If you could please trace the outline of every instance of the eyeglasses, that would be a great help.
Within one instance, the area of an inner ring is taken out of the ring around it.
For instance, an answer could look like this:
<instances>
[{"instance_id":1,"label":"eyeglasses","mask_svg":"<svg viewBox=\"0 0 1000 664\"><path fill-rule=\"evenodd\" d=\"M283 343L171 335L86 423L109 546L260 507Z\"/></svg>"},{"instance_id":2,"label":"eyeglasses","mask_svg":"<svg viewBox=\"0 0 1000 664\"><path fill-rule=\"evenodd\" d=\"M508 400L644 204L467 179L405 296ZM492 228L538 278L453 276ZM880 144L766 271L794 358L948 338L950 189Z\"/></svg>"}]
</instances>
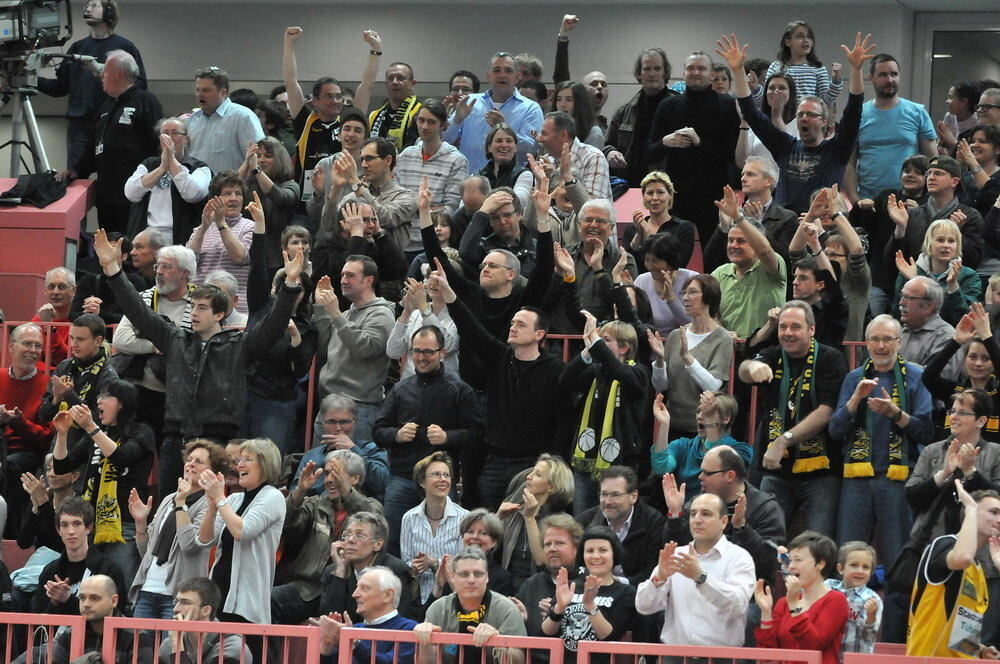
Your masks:
<instances>
[{"instance_id":1,"label":"eyeglasses","mask_svg":"<svg viewBox=\"0 0 1000 664\"><path fill-rule=\"evenodd\" d=\"M178 266L173 264L167 263L155 263L153 266L155 271L173 271L178 269Z\"/></svg>"},{"instance_id":2,"label":"eyeglasses","mask_svg":"<svg viewBox=\"0 0 1000 664\"><path fill-rule=\"evenodd\" d=\"M606 492L602 491L599 495L601 499L610 499L617 500L630 494L626 492Z\"/></svg>"},{"instance_id":3,"label":"eyeglasses","mask_svg":"<svg viewBox=\"0 0 1000 664\"><path fill-rule=\"evenodd\" d=\"M341 536L341 540L346 542L349 541L354 541L360 543L366 542L372 539L370 535L362 531L344 531Z\"/></svg>"},{"instance_id":4,"label":"eyeglasses","mask_svg":"<svg viewBox=\"0 0 1000 664\"><path fill-rule=\"evenodd\" d=\"M589 216L581 218L581 223L587 223L600 225L602 226L611 224L610 219Z\"/></svg>"},{"instance_id":5,"label":"eyeglasses","mask_svg":"<svg viewBox=\"0 0 1000 664\"><path fill-rule=\"evenodd\" d=\"M947 413L950 417L955 417L959 416L964 417L975 417L975 413L965 410L957 410L953 408L948 410Z\"/></svg>"},{"instance_id":6,"label":"eyeglasses","mask_svg":"<svg viewBox=\"0 0 1000 664\"><path fill-rule=\"evenodd\" d=\"M175 136L182 136L187 135L187 132L178 130L171 130L167 131L162 131L161 134Z\"/></svg>"},{"instance_id":7,"label":"eyeglasses","mask_svg":"<svg viewBox=\"0 0 1000 664\"><path fill-rule=\"evenodd\" d=\"M473 88L464 86L454 86L450 88L451 93L456 94L469 94L473 92Z\"/></svg>"},{"instance_id":8,"label":"eyeglasses","mask_svg":"<svg viewBox=\"0 0 1000 664\"><path fill-rule=\"evenodd\" d=\"M360 158L362 162L367 163L377 160L386 158L388 157L383 157L379 155L367 155L361 154Z\"/></svg>"},{"instance_id":9,"label":"eyeglasses","mask_svg":"<svg viewBox=\"0 0 1000 664\"><path fill-rule=\"evenodd\" d=\"M482 270L487 268L492 269L504 269L509 270L514 269L504 265L492 262L484 262L479 265L481 271Z\"/></svg>"},{"instance_id":10,"label":"eyeglasses","mask_svg":"<svg viewBox=\"0 0 1000 664\"><path fill-rule=\"evenodd\" d=\"M485 570L465 570L463 571L453 573L459 578L466 579L471 578L480 579L485 577L487 573Z\"/></svg>"},{"instance_id":11,"label":"eyeglasses","mask_svg":"<svg viewBox=\"0 0 1000 664\"><path fill-rule=\"evenodd\" d=\"M900 298L901 301L931 301L931 298L926 296L922 297L912 296L906 294L902 294Z\"/></svg>"},{"instance_id":12,"label":"eyeglasses","mask_svg":"<svg viewBox=\"0 0 1000 664\"><path fill-rule=\"evenodd\" d=\"M425 478L438 480L441 479L451 479L451 474L447 472L435 472L431 473L426 473Z\"/></svg>"},{"instance_id":13,"label":"eyeglasses","mask_svg":"<svg viewBox=\"0 0 1000 664\"><path fill-rule=\"evenodd\" d=\"M258 459L242 456L237 459L236 463L237 465L242 464L249 464L256 463Z\"/></svg>"},{"instance_id":14,"label":"eyeglasses","mask_svg":"<svg viewBox=\"0 0 1000 664\"><path fill-rule=\"evenodd\" d=\"M880 344L887 345L899 341L899 337L874 337L867 339L867 342L876 345Z\"/></svg>"},{"instance_id":15,"label":"eyeglasses","mask_svg":"<svg viewBox=\"0 0 1000 664\"><path fill-rule=\"evenodd\" d=\"M430 349L424 349L410 348L410 354L420 356L429 357L442 350L442 348Z\"/></svg>"},{"instance_id":16,"label":"eyeglasses","mask_svg":"<svg viewBox=\"0 0 1000 664\"><path fill-rule=\"evenodd\" d=\"M333 425L345 426L350 424L354 422L356 418L342 419L327 418L323 420L324 424L335 426Z\"/></svg>"},{"instance_id":17,"label":"eyeglasses","mask_svg":"<svg viewBox=\"0 0 1000 664\"><path fill-rule=\"evenodd\" d=\"M47 291L48 290L68 290L73 289L71 285L67 283L59 283L47 283L45 287Z\"/></svg>"},{"instance_id":18,"label":"eyeglasses","mask_svg":"<svg viewBox=\"0 0 1000 664\"><path fill-rule=\"evenodd\" d=\"M799 119L807 118L812 119L822 118L824 114L808 111L798 111L795 117Z\"/></svg>"},{"instance_id":19,"label":"eyeglasses","mask_svg":"<svg viewBox=\"0 0 1000 664\"><path fill-rule=\"evenodd\" d=\"M29 350L42 350L44 347L43 343L24 341L17 342L23 347Z\"/></svg>"},{"instance_id":20,"label":"eyeglasses","mask_svg":"<svg viewBox=\"0 0 1000 664\"><path fill-rule=\"evenodd\" d=\"M702 469L700 472L700 475L707 477L728 471L732 469L726 468L710 471Z\"/></svg>"},{"instance_id":21,"label":"eyeglasses","mask_svg":"<svg viewBox=\"0 0 1000 664\"><path fill-rule=\"evenodd\" d=\"M1000 109L1000 105L995 104L981 103L976 106L976 112L984 112L996 109Z\"/></svg>"}]
</instances>

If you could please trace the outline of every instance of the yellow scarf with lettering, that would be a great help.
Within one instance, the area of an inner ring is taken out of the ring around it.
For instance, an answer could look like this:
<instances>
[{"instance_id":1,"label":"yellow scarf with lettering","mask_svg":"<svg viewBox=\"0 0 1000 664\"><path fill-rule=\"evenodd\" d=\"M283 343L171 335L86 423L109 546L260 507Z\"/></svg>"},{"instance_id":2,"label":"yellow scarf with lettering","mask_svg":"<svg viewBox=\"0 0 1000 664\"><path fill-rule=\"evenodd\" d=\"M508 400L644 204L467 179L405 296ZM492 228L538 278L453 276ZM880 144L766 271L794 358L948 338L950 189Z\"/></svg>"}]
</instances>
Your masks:
<instances>
[{"instance_id":1,"label":"yellow scarf with lettering","mask_svg":"<svg viewBox=\"0 0 1000 664\"><path fill-rule=\"evenodd\" d=\"M94 544L115 543L125 543L122 532L122 514L117 492L119 475L118 470L108 457L104 456L95 442L90 466L99 468L97 473L89 476L84 487L83 500L93 502L96 491ZM121 440L117 440L115 446L121 446Z\"/></svg>"}]
</instances>

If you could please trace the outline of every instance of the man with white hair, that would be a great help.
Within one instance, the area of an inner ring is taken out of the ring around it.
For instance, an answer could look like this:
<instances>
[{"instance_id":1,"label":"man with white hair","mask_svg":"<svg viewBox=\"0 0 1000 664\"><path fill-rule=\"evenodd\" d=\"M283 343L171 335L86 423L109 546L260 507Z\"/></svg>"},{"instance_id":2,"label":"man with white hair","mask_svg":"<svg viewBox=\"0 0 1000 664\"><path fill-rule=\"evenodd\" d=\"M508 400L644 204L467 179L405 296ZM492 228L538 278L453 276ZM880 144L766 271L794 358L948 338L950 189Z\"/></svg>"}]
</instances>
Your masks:
<instances>
[{"instance_id":1,"label":"man with white hair","mask_svg":"<svg viewBox=\"0 0 1000 664\"><path fill-rule=\"evenodd\" d=\"M72 302L76 293L76 281L74 273L66 268L60 266L48 270L45 275L46 303L41 306L31 320L35 322L69 322ZM51 330L49 341L49 365L54 367L68 356L69 348L69 326L58 326ZM44 361L44 354L39 357L39 361Z\"/></svg>"},{"instance_id":2,"label":"man with white hair","mask_svg":"<svg viewBox=\"0 0 1000 664\"><path fill-rule=\"evenodd\" d=\"M123 233L127 230L130 204L124 193L124 185L137 166L151 154L155 154L159 145L159 136L155 129L157 121L163 116L162 107L154 95L137 85L140 71L135 58L123 49L109 52L101 75L103 88L109 98L98 111L97 137L94 152L98 183L97 203L100 226L107 230Z\"/></svg>"},{"instance_id":3,"label":"man with white hair","mask_svg":"<svg viewBox=\"0 0 1000 664\"><path fill-rule=\"evenodd\" d=\"M204 281L205 285L213 285L224 291L230 299L226 314L221 323L222 327L245 327L249 317L235 309L239 300L238 290L239 285L235 277L230 273L224 270L215 270L207 275Z\"/></svg>"},{"instance_id":4,"label":"man with white hair","mask_svg":"<svg viewBox=\"0 0 1000 664\"><path fill-rule=\"evenodd\" d=\"M907 281L901 290L899 306L902 325L900 355L908 361L924 366L928 364L930 358L945 346L954 336L954 327L939 316L944 297L943 290L935 280L925 276L917 276ZM958 376L960 357L956 354L945 369L945 374L952 377Z\"/></svg>"},{"instance_id":5,"label":"man with white hair","mask_svg":"<svg viewBox=\"0 0 1000 664\"><path fill-rule=\"evenodd\" d=\"M156 129L159 136L159 147L156 153L142 161L125 183L124 194L132 204L130 211L127 235L135 240L138 233L149 227L157 228L166 238L165 244L172 244L174 240L184 241L200 223L200 205L208 195L212 174L207 164L189 155L190 143L186 120L179 117L168 117L158 123Z\"/></svg>"},{"instance_id":6,"label":"man with white hair","mask_svg":"<svg viewBox=\"0 0 1000 664\"><path fill-rule=\"evenodd\" d=\"M608 320L614 318L611 300L598 283L598 274L603 273L610 274L622 255L622 251L611 240L616 225L616 211L609 198L595 198L585 202L578 215L581 243L570 252L574 262L576 289L582 306L599 320ZM633 275L638 274L635 258L627 254L626 269Z\"/></svg>"},{"instance_id":7,"label":"man with white hair","mask_svg":"<svg viewBox=\"0 0 1000 664\"><path fill-rule=\"evenodd\" d=\"M163 355L150 341L142 337L127 316L123 316L113 335L113 344L116 350L112 362L121 377L136 385L138 390L137 419L150 425L159 443L161 442L165 401L166 366ZM190 281L197 269L197 260L193 251L179 244L160 248L156 253L155 272L156 286L140 293L144 302L157 313L168 318L175 326L191 329L192 302L189 296L195 286ZM137 243L143 235L152 236L156 231L148 229L135 238Z\"/></svg>"},{"instance_id":8,"label":"man with white hair","mask_svg":"<svg viewBox=\"0 0 1000 664\"><path fill-rule=\"evenodd\" d=\"M780 178L778 165L771 158L756 156L748 156L742 169L741 188L744 195L743 209L749 214L750 210L746 206L751 203L761 206L760 220L768 240L775 252L788 261L789 257L789 245L798 227L798 217L794 212L780 205L774 200L773 195ZM718 227L706 244L704 251L705 270L709 272L727 262L726 249L728 234L734 223L732 219L720 211Z\"/></svg>"},{"instance_id":9,"label":"man with white hair","mask_svg":"<svg viewBox=\"0 0 1000 664\"><path fill-rule=\"evenodd\" d=\"M339 645L341 628L349 626L360 628L394 630L412 630L417 624L414 620L401 616L398 611L402 586L400 580L389 568L382 566L368 567L359 577L353 596L357 604L357 612L363 620L352 624L351 616L345 612L339 615L332 613L309 620L311 624L319 627L322 635L321 648L321 664L333 664ZM376 662L397 662L401 664L413 664L414 643L399 643L394 655L397 644L391 641L381 642L375 641ZM372 641L355 641L353 651L353 663L358 664L371 661Z\"/></svg>"}]
</instances>

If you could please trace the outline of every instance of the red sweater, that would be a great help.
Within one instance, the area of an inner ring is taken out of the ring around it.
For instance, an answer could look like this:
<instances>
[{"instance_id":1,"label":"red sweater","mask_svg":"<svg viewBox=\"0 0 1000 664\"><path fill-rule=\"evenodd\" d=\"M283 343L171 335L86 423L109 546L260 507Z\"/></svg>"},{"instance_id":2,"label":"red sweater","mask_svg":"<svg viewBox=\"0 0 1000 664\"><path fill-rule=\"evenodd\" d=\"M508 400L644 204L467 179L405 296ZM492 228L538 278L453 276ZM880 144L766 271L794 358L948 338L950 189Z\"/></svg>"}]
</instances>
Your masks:
<instances>
[{"instance_id":1,"label":"red sweater","mask_svg":"<svg viewBox=\"0 0 1000 664\"><path fill-rule=\"evenodd\" d=\"M755 633L758 646L768 648L821 650L823 664L838 664L849 609L846 598L841 592L829 591L805 611L794 617L790 616L786 598L781 598L775 606L772 615L772 623L770 629L756 628Z\"/></svg>"},{"instance_id":2,"label":"red sweater","mask_svg":"<svg viewBox=\"0 0 1000 664\"><path fill-rule=\"evenodd\" d=\"M50 354L50 366L55 367L69 355L69 335L70 327L65 325L60 326L51 326L51 334L49 342ZM37 314L30 320L33 322L42 322ZM69 322L69 318L65 319L56 319L51 322ZM39 360L44 363L44 354ZM47 329L43 322L43 333Z\"/></svg>"},{"instance_id":3,"label":"red sweater","mask_svg":"<svg viewBox=\"0 0 1000 664\"><path fill-rule=\"evenodd\" d=\"M13 451L28 449L43 454L47 451L52 433L49 423L38 423L38 412L48 385L48 377L40 370L29 380L16 380L11 378L9 369L1 369L0 374L0 403L5 404L8 409L20 408L23 416L4 425L4 434L8 440L8 450Z\"/></svg>"}]
</instances>

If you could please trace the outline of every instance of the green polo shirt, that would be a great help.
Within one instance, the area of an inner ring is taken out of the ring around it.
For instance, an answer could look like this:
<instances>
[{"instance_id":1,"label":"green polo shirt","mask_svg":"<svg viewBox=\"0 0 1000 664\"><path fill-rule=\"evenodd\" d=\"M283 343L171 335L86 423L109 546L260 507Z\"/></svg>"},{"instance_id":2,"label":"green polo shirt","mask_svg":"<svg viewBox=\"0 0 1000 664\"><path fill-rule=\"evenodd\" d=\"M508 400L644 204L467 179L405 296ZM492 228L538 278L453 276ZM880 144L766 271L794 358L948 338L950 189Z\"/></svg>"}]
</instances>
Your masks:
<instances>
[{"instance_id":1,"label":"green polo shirt","mask_svg":"<svg viewBox=\"0 0 1000 664\"><path fill-rule=\"evenodd\" d=\"M714 270L712 274L719 282L722 294L720 311L723 325L727 330L736 332L740 339L746 338L767 321L767 313L771 308L779 307L785 302L787 275L785 262L777 256L779 270L776 275L769 274L759 260L739 280L736 275L736 265L732 263L723 264Z\"/></svg>"}]
</instances>

